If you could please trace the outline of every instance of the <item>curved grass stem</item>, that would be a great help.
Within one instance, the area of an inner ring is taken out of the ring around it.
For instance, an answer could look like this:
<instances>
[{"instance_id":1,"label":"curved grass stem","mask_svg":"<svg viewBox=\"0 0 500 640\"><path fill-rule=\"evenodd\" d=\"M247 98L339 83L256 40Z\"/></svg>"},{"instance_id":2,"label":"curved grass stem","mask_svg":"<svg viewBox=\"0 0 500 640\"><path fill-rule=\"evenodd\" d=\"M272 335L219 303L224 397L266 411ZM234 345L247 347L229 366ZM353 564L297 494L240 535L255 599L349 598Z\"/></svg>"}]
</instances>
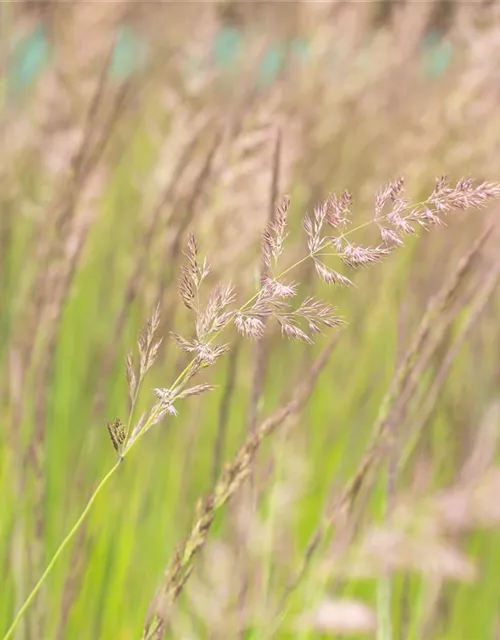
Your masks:
<instances>
[{"instance_id":1,"label":"curved grass stem","mask_svg":"<svg viewBox=\"0 0 500 640\"><path fill-rule=\"evenodd\" d=\"M137 442L146 432L154 421L160 409L152 412L135 439L125 448L119 459L103 478L91 496L84 509L72 528L56 550L43 573L29 594L16 615L11 625L3 636L3 640L10 640L16 628L34 600L62 553L69 544L77 532L90 511L95 500L108 481ZM192 360L179 375L171 387L181 389L186 380L186 376L193 362ZM307 260L311 256L310 254L295 263L281 273L278 277L283 276ZM259 293L255 294L240 307L239 311L243 310L257 298ZM216 339L225 328L230 324L231 319L211 338L210 342ZM133 402L127 427L127 437L130 428L130 424L135 404L136 396Z\"/></svg>"},{"instance_id":2,"label":"curved grass stem","mask_svg":"<svg viewBox=\"0 0 500 640\"><path fill-rule=\"evenodd\" d=\"M101 491L119 467L121 460L119 460L108 472L103 478L91 496L86 506L69 532L57 549L45 570L19 610L14 619L11 625L3 636L3 640L8 640L13 637L13 633L24 615L30 606L43 585L46 579L51 572L57 561L74 536L77 532L90 511L93 504Z\"/></svg>"}]
</instances>

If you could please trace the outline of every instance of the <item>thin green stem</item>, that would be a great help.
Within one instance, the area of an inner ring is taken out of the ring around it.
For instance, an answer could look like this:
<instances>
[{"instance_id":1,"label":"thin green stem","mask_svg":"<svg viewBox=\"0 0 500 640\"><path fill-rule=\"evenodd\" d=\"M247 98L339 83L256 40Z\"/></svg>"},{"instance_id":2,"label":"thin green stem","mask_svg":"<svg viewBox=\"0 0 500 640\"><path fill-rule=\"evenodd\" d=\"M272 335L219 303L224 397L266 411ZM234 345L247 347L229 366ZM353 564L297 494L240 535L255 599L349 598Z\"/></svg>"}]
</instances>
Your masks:
<instances>
[{"instance_id":1,"label":"thin green stem","mask_svg":"<svg viewBox=\"0 0 500 640\"><path fill-rule=\"evenodd\" d=\"M17 626L31 604L62 553L71 541L88 514L95 500L105 485L119 467L121 461L118 461L103 478L91 496L85 508L67 535L57 549L45 570L18 612L11 625L4 635L2 640L9 640L12 636Z\"/></svg>"}]
</instances>

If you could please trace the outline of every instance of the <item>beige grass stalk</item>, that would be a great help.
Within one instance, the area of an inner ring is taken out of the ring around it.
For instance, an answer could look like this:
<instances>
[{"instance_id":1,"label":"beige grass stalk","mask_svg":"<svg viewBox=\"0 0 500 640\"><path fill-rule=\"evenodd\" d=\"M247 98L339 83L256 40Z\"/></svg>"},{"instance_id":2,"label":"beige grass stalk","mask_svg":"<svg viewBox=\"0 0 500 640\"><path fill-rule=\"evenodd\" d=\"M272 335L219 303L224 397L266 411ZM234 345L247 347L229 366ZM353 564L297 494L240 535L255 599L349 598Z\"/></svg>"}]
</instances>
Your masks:
<instances>
[{"instance_id":1,"label":"beige grass stalk","mask_svg":"<svg viewBox=\"0 0 500 640\"><path fill-rule=\"evenodd\" d=\"M462 279L466 276L493 229L493 224L490 223L459 262L456 269L436 296L431 302L421 322L418 330L403 361L399 367L388 391L383 398L373 430L372 441L365 456L361 462L356 472L341 494L337 508L342 509L348 509L356 497L365 479L384 451L387 441L390 436L391 409L401 396L412 376L420 352L433 330L435 321L444 313L457 291Z\"/></svg>"},{"instance_id":2,"label":"beige grass stalk","mask_svg":"<svg viewBox=\"0 0 500 640\"><path fill-rule=\"evenodd\" d=\"M382 404L377 422L374 430L376 439L388 441L386 445L389 451L394 451L396 446L396 439L399 433L395 423L401 417L400 412L415 385L410 383L420 377L414 374L418 367L418 357L428 339L432 334L433 326L447 310L459 285L470 269L473 263L494 228L491 223L460 262L448 286L438 295L433 304L424 317L419 330L411 347L402 363L399 367L392 385ZM388 576L382 576L377 583L378 615L377 640L391 640L393 634L391 617L392 603L392 578ZM391 480L391 458L384 466L383 472L387 479L388 487ZM390 510L390 497L387 491L384 510ZM438 327L437 341L439 342L444 332L442 327ZM393 406L396 411L390 411Z\"/></svg>"},{"instance_id":3,"label":"beige grass stalk","mask_svg":"<svg viewBox=\"0 0 500 640\"><path fill-rule=\"evenodd\" d=\"M301 385L295 390L289 401L251 431L232 462L226 466L213 491L202 500L197 517L185 542L178 548L166 570L164 583L159 589L153 601L144 632L143 639L161 638L166 624L166 618L163 612L173 603L183 588L192 571L194 558L204 545L216 514L242 486L252 471L254 460L264 440L277 430L290 416L299 412L313 391L316 380L326 364L338 341L338 335L335 335L324 348L312 366Z\"/></svg>"},{"instance_id":4,"label":"beige grass stalk","mask_svg":"<svg viewBox=\"0 0 500 640\"><path fill-rule=\"evenodd\" d=\"M102 129L98 128L97 113L105 92L109 56L104 65L102 73L90 102L82 131L82 140L72 159L72 170L54 207L57 213L53 226L46 226L42 235L37 237L35 249L38 263L46 266L35 274L35 279L19 297L26 306L22 310L23 322L16 324L13 340L20 370L25 377L33 369L36 382L34 393L28 391L35 399L35 421L29 443L24 451L18 439L25 405L21 398L15 401L11 419L12 447L20 459L19 464L18 490L21 495L30 475L33 480L34 495L31 558L28 569L28 581L32 581L41 570L41 550L44 531L44 507L45 477L43 456L45 432L45 398L46 378L50 372L58 322L64 300L69 290L80 250L90 223L88 219L77 220L76 208L94 171L117 120L117 106L122 106L121 100L117 100L111 109L110 120L106 120ZM43 603L40 603L39 613L32 626L41 633ZM18 536L26 538L27 534L21 525ZM96 148L91 145L97 134Z\"/></svg>"},{"instance_id":5,"label":"beige grass stalk","mask_svg":"<svg viewBox=\"0 0 500 640\"><path fill-rule=\"evenodd\" d=\"M97 121L98 112L104 98L109 60L107 60L90 102L82 131L82 139L71 160L71 170L67 176L55 203L50 207L57 212L52 226L45 227L41 236L36 238L35 255L35 263L46 265L46 269L39 271L35 276L35 280L27 286L26 294L20 296L28 307L28 322L20 323L20 328L14 337L14 341L18 346L24 363L30 362L42 330L50 320L45 318L45 305L47 297L52 295L50 288L52 283L47 273L47 268L55 263L64 253L65 243L68 239L77 206L88 180L96 169L117 122L128 93L128 85L124 85L115 97L109 113L100 128ZM93 147L89 142L96 139ZM23 308L23 319L27 311ZM49 274L55 270L50 268Z\"/></svg>"},{"instance_id":6,"label":"beige grass stalk","mask_svg":"<svg viewBox=\"0 0 500 640\"><path fill-rule=\"evenodd\" d=\"M264 336L255 343L252 355L252 362L251 369L252 373L250 393L247 415L247 429L250 434L256 429L259 416L259 407L265 382L269 351L268 336ZM267 226L274 224L276 214L276 203L278 202L280 177L282 137L280 129L278 129L275 136L273 152L268 217ZM255 511L258 501L258 494L257 479L251 471L246 489L251 507ZM247 571L243 579L243 585L238 602L238 609L243 610L247 599L250 577ZM260 281L263 282L270 274L269 266L263 258L260 273ZM244 547L240 547L237 552L242 555L246 551ZM264 325L267 319L263 319ZM269 566L265 570L269 572Z\"/></svg>"},{"instance_id":7,"label":"beige grass stalk","mask_svg":"<svg viewBox=\"0 0 500 640\"><path fill-rule=\"evenodd\" d=\"M430 385L415 402L415 406L419 407L414 419L410 422L410 429L402 455L398 462L398 468L403 469L414 451L425 426L428 422L436 405L437 400L447 378L452 365L470 333L477 323L496 290L500 277L500 260L497 259L491 268L490 272L481 275L477 284L477 289L475 293L465 319L442 361Z\"/></svg>"},{"instance_id":8,"label":"beige grass stalk","mask_svg":"<svg viewBox=\"0 0 500 640\"><path fill-rule=\"evenodd\" d=\"M258 409L264 383L267 362L268 346L265 339L256 342L253 355L252 377L250 398L248 412L248 422L247 426L249 432L253 431L256 426L258 418ZM272 224L275 218L276 208L276 203L278 202L280 177L281 151L282 140L281 139L281 132L279 129L276 133L273 156L273 165L271 175L271 179L269 205L268 224ZM269 276L269 269L264 260L261 267L260 276L261 280Z\"/></svg>"},{"instance_id":9,"label":"beige grass stalk","mask_svg":"<svg viewBox=\"0 0 500 640\"><path fill-rule=\"evenodd\" d=\"M401 408L400 401L412 393L419 377L415 372L425 369L430 359L440 344L440 338L455 316L448 316L445 322L439 322L458 292L460 286L478 258L495 225L490 223L459 261L455 269L436 295L429 303L427 310L405 355L397 369L389 389L383 398L376 421L373 427L371 442L356 471L344 487L335 501L332 509L325 516L309 540L301 566L289 587L282 602L283 607L288 598L304 578L329 530L349 514L362 489L393 443L391 427ZM485 287L484 296L491 294L492 281L488 278L488 283ZM480 305L483 298L482 294L476 304Z\"/></svg>"},{"instance_id":10,"label":"beige grass stalk","mask_svg":"<svg viewBox=\"0 0 500 640\"><path fill-rule=\"evenodd\" d=\"M31 475L34 494L32 509L34 522L30 547L32 559L31 565L31 574L38 575L43 567L43 547L45 531L45 498L46 490L45 451L47 400L47 389L49 389L53 371L57 342L58 332L64 305L71 290L73 279L92 218L86 211L83 219L71 235L69 245L69 258L60 265L58 277L59 281L52 300L46 301L52 313L52 319L47 331L45 348L35 369L34 416L33 430L27 448L24 467L27 475ZM38 635L44 629L45 605L41 602L32 625Z\"/></svg>"},{"instance_id":11,"label":"beige grass stalk","mask_svg":"<svg viewBox=\"0 0 500 640\"><path fill-rule=\"evenodd\" d=\"M122 336L130 309L137 297L140 290L141 280L148 260L155 234L161 221L164 208L174 199L175 188L185 171L195 150L196 142L201 130L197 129L188 136L168 183L164 185L149 215L149 220L143 235L141 243L134 258L134 265L133 270L127 282L119 311L115 322L114 333L116 339L109 344L103 355L101 367L102 376L105 380L109 375L115 363L116 350ZM105 391L102 385L98 385L94 400L94 410L96 415L100 415L104 409L105 399Z\"/></svg>"},{"instance_id":12,"label":"beige grass stalk","mask_svg":"<svg viewBox=\"0 0 500 640\"><path fill-rule=\"evenodd\" d=\"M187 229L192 225L199 210L199 204L207 185L213 174L216 155L222 142L224 127L218 123L215 127L215 133L204 158L202 165L198 172L185 202L179 204L179 213L173 220L176 225L173 238L167 242L163 250L163 255L169 255L169 261L171 268L162 272L156 291L156 299L163 300L166 292L170 289L175 281L176 272L182 253L182 247ZM173 328L172 323L177 307L176 302L172 302L167 309L165 315L169 324L165 327L168 332Z\"/></svg>"}]
</instances>

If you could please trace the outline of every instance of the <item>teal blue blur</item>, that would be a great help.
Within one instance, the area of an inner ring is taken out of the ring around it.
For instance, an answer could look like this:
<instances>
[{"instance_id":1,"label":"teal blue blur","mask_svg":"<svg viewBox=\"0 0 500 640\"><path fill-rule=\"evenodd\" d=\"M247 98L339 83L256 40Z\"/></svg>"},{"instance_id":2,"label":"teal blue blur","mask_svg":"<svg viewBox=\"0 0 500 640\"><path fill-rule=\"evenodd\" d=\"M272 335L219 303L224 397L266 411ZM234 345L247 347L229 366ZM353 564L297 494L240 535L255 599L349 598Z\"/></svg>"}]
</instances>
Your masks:
<instances>
[{"instance_id":1,"label":"teal blue blur","mask_svg":"<svg viewBox=\"0 0 500 640\"><path fill-rule=\"evenodd\" d=\"M32 32L17 42L14 47L9 59L7 79L7 89L8 95L14 95L22 92L32 87L49 62L50 53L50 49L43 25L38 25Z\"/></svg>"},{"instance_id":2,"label":"teal blue blur","mask_svg":"<svg viewBox=\"0 0 500 640\"><path fill-rule=\"evenodd\" d=\"M290 48L292 55L296 61L304 62L307 58L309 54L309 47L307 42L303 39L299 38L295 38L291 43Z\"/></svg>"},{"instance_id":3,"label":"teal blue blur","mask_svg":"<svg viewBox=\"0 0 500 640\"><path fill-rule=\"evenodd\" d=\"M240 30L235 27L224 26L217 35L213 47L213 59L216 69L225 69L234 68L241 54L243 45L243 35ZM278 78L280 74L286 68L287 46L281 43L272 43L261 60L257 75L257 83L259 87L264 88L271 86ZM294 60L305 60L308 54L308 46L306 41L296 38L290 45L290 52Z\"/></svg>"},{"instance_id":4,"label":"teal blue blur","mask_svg":"<svg viewBox=\"0 0 500 640\"><path fill-rule=\"evenodd\" d=\"M241 51L243 37L240 31L233 27L222 27L216 37L213 47L213 57L216 68L229 68L234 66Z\"/></svg>"},{"instance_id":5,"label":"teal blue blur","mask_svg":"<svg viewBox=\"0 0 500 640\"><path fill-rule=\"evenodd\" d=\"M16 43L10 57L7 80L8 95L20 94L32 87L50 62L50 44L43 25L38 25L32 32ZM110 69L110 77L117 81L125 80L138 70L147 60L148 50L145 42L129 25L120 25L118 29ZM297 38L290 45L289 49L282 43L273 43L268 49L262 59L257 75L257 83L260 88L270 87L287 67L287 52L293 61L302 63L307 60L309 51L307 41ZM424 40L421 49L421 67L423 75L430 79L439 79L445 74L451 63L453 55L451 42L444 42L438 31L431 31ZM218 33L213 46L213 62L216 68L221 70L233 68L242 54L243 44L243 35L240 30L234 27L222 27Z\"/></svg>"},{"instance_id":6,"label":"teal blue blur","mask_svg":"<svg viewBox=\"0 0 500 640\"><path fill-rule=\"evenodd\" d=\"M18 95L33 87L50 62L50 46L45 27L41 23L33 31L16 43L10 55L7 78L7 91L10 96ZM129 26L123 25L118 27L115 45L110 65L110 77L116 81L122 81L127 79L145 63L147 58L147 48L143 39L139 38Z\"/></svg>"},{"instance_id":7,"label":"teal blue blur","mask_svg":"<svg viewBox=\"0 0 500 640\"><path fill-rule=\"evenodd\" d=\"M422 46L422 51L421 62L423 75L430 79L439 79L446 73L452 61L453 53L452 44L448 41L444 41L437 30L432 30L424 39Z\"/></svg>"},{"instance_id":8,"label":"teal blue blur","mask_svg":"<svg viewBox=\"0 0 500 640\"><path fill-rule=\"evenodd\" d=\"M453 48L450 42L444 41L437 30L432 30L424 39L421 46L421 71L425 78L432 79L438 79L444 76L451 64L453 56ZM242 34L236 27L223 27L219 32L214 43L213 52L214 62L217 69L227 69L233 67L241 53L243 38ZM260 88L266 88L272 85L278 78L281 72L286 68L287 50L286 46L280 43L273 43L268 49L262 59L257 76L257 83ZM291 44L289 50L294 61L304 63L307 59L309 52L308 43L302 39L295 39ZM370 53L365 50L367 57Z\"/></svg>"},{"instance_id":9,"label":"teal blue blur","mask_svg":"<svg viewBox=\"0 0 500 640\"><path fill-rule=\"evenodd\" d=\"M147 57L147 46L143 39L138 37L130 26L126 25L122 25L117 28L116 41L110 66L110 76L113 80L124 81L141 68L145 64Z\"/></svg>"},{"instance_id":10,"label":"teal blue blur","mask_svg":"<svg viewBox=\"0 0 500 640\"><path fill-rule=\"evenodd\" d=\"M280 73L284 70L286 55L286 47L281 44L277 43L271 45L263 57L258 73L257 81L259 86L263 88L266 88L274 84L274 83L278 78Z\"/></svg>"},{"instance_id":11,"label":"teal blue blur","mask_svg":"<svg viewBox=\"0 0 500 640\"><path fill-rule=\"evenodd\" d=\"M258 74L258 82L259 86L264 88L272 85L286 68L287 56L287 46L277 43L270 46L263 59ZM293 63L304 63L308 56L308 43L302 39L296 38L290 43L288 51L290 55L290 58Z\"/></svg>"}]
</instances>

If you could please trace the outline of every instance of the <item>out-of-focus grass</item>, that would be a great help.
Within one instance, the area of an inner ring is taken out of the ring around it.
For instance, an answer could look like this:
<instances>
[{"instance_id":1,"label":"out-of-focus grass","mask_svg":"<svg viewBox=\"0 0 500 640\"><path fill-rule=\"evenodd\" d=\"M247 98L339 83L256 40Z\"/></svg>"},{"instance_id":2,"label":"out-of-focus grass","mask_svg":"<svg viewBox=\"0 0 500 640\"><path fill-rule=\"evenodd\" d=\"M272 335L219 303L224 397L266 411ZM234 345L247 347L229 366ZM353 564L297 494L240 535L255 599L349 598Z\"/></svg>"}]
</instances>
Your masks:
<instances>
[{"instance_id":1,"label":"out-of-focus grass","mask_svg":"<svg viewBox=\"0 0 500 640\"><path fill-rule=\"evenodd\" d=\"M144 188L155 169L160 142L154 141L140 113L130 118L135 124L120 131L129 138L119 157L107 157L105 186L93 212L94 218L62 312L51 374L45 381L47 404L43 468L45 476L43 551L44 566L84 506L91 489L115 460L104 423L117 415L125 417L127 392L122 362L146 316L155 287L154 277L177 268L155 243L152 252L156 263L147 265L140 294L129 309L124 335L114 336L116 318L144 230ZM142 441L96 501L81 539L62 558L47 581L43 600L47 619L42 638L117 639L140 638L147 609L167 561L192 520L196 499L211 487L220 403L227 375L227 356L210 372L210 382L219 386L210 396L184 403L178 417L167 419ZM286 443L307 467L307 480L293 503L294 518L286 535L293 543L287 562L291 568L299 565L309 538L333 488L351 475L364 451L382 397L394 371L399 339L410 340L400 334L399 316L402 305L408 309L408 330L417 323L425 300L443 275L448 247L477 229L474 218L425 240L424 251L416 241L381 266L357 279L358 289L319 292L332 299L350 323L302 416L291 427ZM29 262L38 241L31 236L40 221L24 212L23 199L37 201L44 179L43 168L24 167L22 160L15 175L18 200L2 199L1 296L1 388L0 513L0 629L6 628L31 585L26 583L27 550L31 545L33 489L28 481L19 493L19 461L12 449L13 398L22 393L21 441L28 441L36 411L34 383L26 370L19 390L15 367L16 351L11 339L24 320L17 307L23 281L46 266ZM500 550L494 533L475 532L464 542L481 569L477 584L445 587L445 606L428 636L419 627L419 604L433 584L412 576L408 593L401 578L394 582L393 615L396 637L464 640L493 638L497 632L500 589L495 570ZM493 315L478 328L481 344L464 352L451 373L422 445L422 453L434 463L432 484L437 487L454 476L461 463L459 440L469 438L484 408L498 392L498 337ZM366 151L364 132L378 126L380 116L360 111L364 129L349 129L332 143L328 137L329 113L322 124L311 115L317 140L301 168L293 173L293 189L307 202L316 196L314 189L354 187L365 177L370 185L387 167L381 155L389 142L390 123L380 121L385 134ZM300 376L308 353L304 346L280 342L277 336L271 343L271 357L260 414L268 414ZM239 356L236 385L231 401L223 460L229 460L245 435L251 368L250 346L245 345ZM411 189L418 190L453 156L455 140L442 141L444 160L415 155L403 166L391 167L397 174L407 168L418 177ZM169 344L166 361L162 359L146 383L147 388L169 384L179 367L177 351ZM292 612L314 606L315 598L325 596L312 575L291 598ZM351 581L342 592L376 606L376 584L372 581ZM197 620L187 598L179 603L200 637L213 637L201 617ZM108 344L115 342L117 359L108 378L101 376L102 357ZM72 588L66 577L75 570L75 590L64 630L59 631L64 599ZM231 536L231 515L218 518L210 538ZM224 252L208 224L201 243ZM104 415L94 415L95 394L104 388ZM185 314L176 313L175 331L190 332ZM373 495L368 514L379 514L381 490ZM469 168L467 157L451 169L465 173ZM223 276L238 279L238 265L234 263ZM398 124L392 143L397 147L405 125ZM295 213L291 242L298 236L299 212ZM284 627L274 637L298 637ZM49 206L38 207L38 216L52 216ZM494 163L482 168L491 176L499 169ZM247 637L264 637L262 628ZM166 292L167 308L175 292ZM327 637L310 632L304 638ZM470 167L479 166L474 152ZM403 598L408 598L408 613L404 612ZM427 170L421 166L433 160L435 164ZM158 240L169 229L158 229ZM397 159L398 149L387 152ZM383 169L372 168L380 159ZM466 143L475 144L473 132Z\"/></svg>"}]
</instances>

